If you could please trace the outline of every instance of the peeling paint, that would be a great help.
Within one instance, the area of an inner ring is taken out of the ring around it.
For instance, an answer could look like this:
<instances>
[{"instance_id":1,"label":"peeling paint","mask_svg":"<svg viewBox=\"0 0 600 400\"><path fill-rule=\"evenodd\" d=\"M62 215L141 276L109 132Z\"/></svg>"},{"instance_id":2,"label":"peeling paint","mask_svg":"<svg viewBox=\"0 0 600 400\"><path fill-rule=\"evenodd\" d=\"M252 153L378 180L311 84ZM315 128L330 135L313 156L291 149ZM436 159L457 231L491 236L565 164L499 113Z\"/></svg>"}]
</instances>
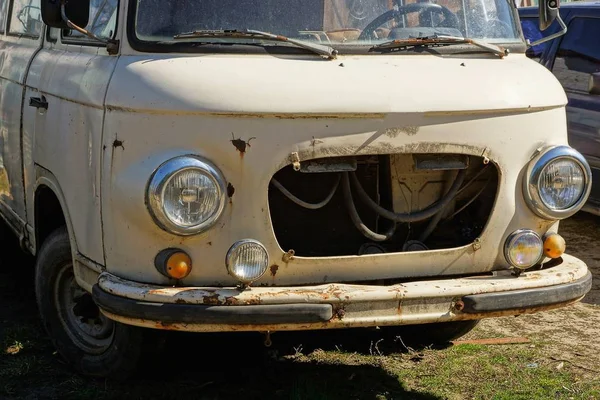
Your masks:
<instances>
[{"instance_id":1,"label":"peeling paint","mask_svg":"<svg viewBox=\"0 0 600 400\"><path fill-rule=\"evenodd\" d=\"M314 136L311 141L311 146L314 147L317 145L322 144L325 142L322 140L318 139L317 140Z\"/></svg>"},{"instance_id":2,"label":"peeling paint","mask_svg":"<svg viewBox=\"0 0 600 400\"><path fill-rule=\"evenodd\" d=\"M236 139L233 133L232 134L232 138L231 142L236 149L238 151L239 151L242 156L246 153L247 149L251 147L250 142L255 139L256 139L256 137L252 137L246 141L240 138Z\"/></svg>"},{"instance_id":3,"label":"peeling paint","mask_svg":"<svg viewBox=\"0 0 600 400\"><path fill-rule=\"evenodd\" d=\"M397 138L401 133L411 136L415 135L419 132L420 128L421 127L415 126L404 126L406 127L388 128L385 131L385 135L391 138Z\"/></svg>"},{"instance_id":4,"label":"peeling paint","mask_svg":"<svg viewBox=\"0 0 600 400\"><path fill-rule=\"evenodd\" d=\"M451 153L478 156L484 151L485 148L471 145L439 142L423 142L398 145L385 141L379 141L365 145L344 145L336 144L317 146L309 146L299 150L297 153L299 159L308 160L318 158L350 156L362 155L385 154L432 154ZM279 169L283 168L291 163L289 156L280 164Z\"/></svg>"},{"instance_id":5,"label":"peeling paint","mask_svg":"<svg viewBox=\"0 0 600 400\"><path fill-rule=\"evenodd\" d=\"M124 151L124 141L123 141L116 139L113 142L113 148L117 148L119 147L123 149Z\"/></svg>"},{"instance_id":6,"label":"peeling paint","mask_svg":"<svg viewBox=\"0 0 600 400\"><path fill-rule=\"evenodd\" d=\"M337 113L333 114L315 113L263 113L259 112L253 113L230 112L194 111L166 110L146 109L125 107L113 105L107 105L105 109L109 112L116 112L139 113L150 115L192 116L201 116L246 119L246 118L259 119L277 119L284 120L307 119L317 120L326 119L336 120L355 119L382 119L386 117L388 113Z\"/></svg>"},{"instance_id":7,"label":"peeling paint","mask_svg":"<svg viewBox=\"0 0 600 400\"><path fill-rule=\"evenodd\" d=\"M227 196L230 198L232 198L235 192L235 190L234 186L230 183L228 183L227 190Z\"/></svg>"}]
</instances>

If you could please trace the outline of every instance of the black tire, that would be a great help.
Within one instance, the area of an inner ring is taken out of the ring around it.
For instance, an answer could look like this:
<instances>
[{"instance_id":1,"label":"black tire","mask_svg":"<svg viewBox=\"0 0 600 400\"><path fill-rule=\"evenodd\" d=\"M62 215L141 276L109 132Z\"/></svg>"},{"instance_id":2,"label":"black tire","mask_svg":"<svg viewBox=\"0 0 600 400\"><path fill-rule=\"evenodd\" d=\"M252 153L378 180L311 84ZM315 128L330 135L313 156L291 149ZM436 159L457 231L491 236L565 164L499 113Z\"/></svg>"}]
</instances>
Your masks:
<instances>
[{"instance_id":1,"label":"black tire","mask_svg":"<svg viewBox=\"0 0 600 400\"><path fill-rule=\"evenodd\" d=\"M90 295L82 289L74 282L72 257L67 229L63 227L53 232L43 243L37 258L35 270L35 289L37 302L43 324L59 354L79 373L88 376L124 380L134 373L142 353L144 334L143 329L110 321L99 312Z\"/></svg>"},{"instance_id":2,"label":"black tire","mask_svg":"<svg viewBox=\"0 0 600 400\"><path fill-rule=\"evenodd\" d=\"M414 347L442 346L447 345L452 341L456 340L464 336L474 329L481 320L466 320L464 321L457 321L417 325L413 325L394 327L386 327L381 329L387 330L386 335L393 335L401 338L403 343L407 346Z\"/></svg>"}]
</instances>

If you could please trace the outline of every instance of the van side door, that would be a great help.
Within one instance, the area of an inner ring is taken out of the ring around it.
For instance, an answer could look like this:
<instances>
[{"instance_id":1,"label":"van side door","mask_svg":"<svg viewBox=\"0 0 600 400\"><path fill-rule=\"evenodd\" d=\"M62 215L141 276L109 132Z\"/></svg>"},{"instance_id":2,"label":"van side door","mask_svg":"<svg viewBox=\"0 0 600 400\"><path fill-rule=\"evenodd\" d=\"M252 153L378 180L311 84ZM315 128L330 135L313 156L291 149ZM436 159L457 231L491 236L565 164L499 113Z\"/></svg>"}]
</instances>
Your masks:
<instances>
[{"instance_id":1,"label":"van side door","mask_svg":"<svg viewBox=\"0 0 600 400\"><path fill-rule=\"evenodd\" d=\"M26 102L41 98L46 110L27 106L24 116L25 141L30 144L24 148L26 189L29 224L34 227L34 207L36 191L36 180L42 170L45 175L50 175L62 198L65 216L71 226L76 249L79 254L100 264L104 263L101 217L100 181L105 94L118 59L116 55L109 55L105 45L78 32L53 28L48 30L46 43L33 61L27 83ZM89 25L85 28L100 36L113 38L116 34L119 0L91 0Z\"/></svg>"},{"instance_id":2,"label":"van side door","mask_svg":"<svg viewBox=\"0 0 600 400\"><path fill-rule=\"evenodd\" d=\"M24 191L24 182L22 156L21 118L24 105L23 103L25 86L29 66L36 53L41 48L41 39L42 25L40 9L40 0L0 0L5 14L0 44L0 212L15 229L24 233L23 229L27 220Z\"/></svg>"}]
</instances>

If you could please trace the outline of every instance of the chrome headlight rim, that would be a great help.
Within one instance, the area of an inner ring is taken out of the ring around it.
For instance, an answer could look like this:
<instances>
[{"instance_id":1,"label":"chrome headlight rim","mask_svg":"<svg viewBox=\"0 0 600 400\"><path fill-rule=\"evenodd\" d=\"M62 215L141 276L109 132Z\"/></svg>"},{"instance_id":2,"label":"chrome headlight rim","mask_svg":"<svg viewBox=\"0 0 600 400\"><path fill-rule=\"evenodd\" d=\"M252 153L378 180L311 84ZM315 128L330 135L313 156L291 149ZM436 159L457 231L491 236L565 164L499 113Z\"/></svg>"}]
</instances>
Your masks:
<instances>
[{"instance_id":1,"label":"chrome headlight rim","mask_svg":"<svg viewBox=\"0 0 600 400\"><path fill-rule=\"evenodd\" d=\"M524 183L524 195L526 202L531 210L538 216L548 220L562 220L570 217L582 209L590 196L592 174L591 169L587 161L583 155L573 148L569 146L562 145L549 147L539 152L531 161L528 166ZM549 208L542 199L539 188L539 181L543 171L550 163L562 159L566 159L575 162L582 169L584 176L584 190L576 203L566 209L556 210Z\"/></svg>"},{"instance_id":2,"label":"chrome headlight rim","mask_svg":"<svg viewBox=\"0 0 600 400\"><path fill-rule=\"evenodd\" d=\"M211 162L199 156L189 154L175 157L166 161L157 168L152 175L147 185L146 196L147 208L155 223L162 229L170 233L182 236L188 236L200 234L214 226L223 213L226 204L226 200L225 196L227 191L225 178L221 171ZM166 187L174 175L187 171L189 170L195 170L199 171L208 177L213 183L218 191L218 205L212 215L207 219L201 223L191 226L185 226L179 225L170 220L166 214L163 204L163 198Z\"/></svg>"},{"instance_id":3,"label":"chrome headlight rim","mask_svg":"<svg viewBox=\"0 0 600 400\"><path fill-rule=\"evenodd\" d=\"M543 240L541 236L536 232L530 229L518 229L510 234L505 241L504 246L504 255L506 260L511 267L519 269L524 270L531 268L539 263L543 259L544 255L543 244ZM539 241L540 245L540 252L539 256L534 263L524 266L518 266L511 262L511 258L509 254L511 247L515 240L524 236L525 235L532 235Z\"/></svg>"},{"instance_id":4,"label":"chrome headlight rim","mask_svg":"<svg viewBox=\"0 0 600 400\"><path fill-rule=\"evenodd\" d=\"M226 267L228 274L237 280L244 285L249 285L255 282L260 279L266 274L270 260L269 253L265 246L259 241L254 239L247 238L235 242L229 249L226 254L225 261ZM242 246L247 244L251 244L255 245L261 249L265 253L266 259L266 266L261 274L252 279L241 279L238 275L234 273L231 259L234 253Z\"/></svg>"}]
</instances>

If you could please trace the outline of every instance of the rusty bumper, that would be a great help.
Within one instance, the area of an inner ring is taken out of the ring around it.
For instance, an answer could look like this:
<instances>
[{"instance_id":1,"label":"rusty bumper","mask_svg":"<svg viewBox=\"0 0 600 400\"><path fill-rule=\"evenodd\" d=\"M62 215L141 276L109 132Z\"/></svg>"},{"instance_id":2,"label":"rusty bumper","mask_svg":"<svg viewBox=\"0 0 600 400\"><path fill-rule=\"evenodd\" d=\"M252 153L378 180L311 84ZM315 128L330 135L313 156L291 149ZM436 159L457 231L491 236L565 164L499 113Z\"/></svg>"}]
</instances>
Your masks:
<instances>
[{"instance_id":1,"label":"rusty bumper","mask_svg":"<svg viewBox=\"0 0 600 400\"><path fill-rule=\"evenodd\" d=\"M592 278L585 264L576 258L566 255L549 268L527 272L516 278L507 270L480 276L406 282L388 286L334 284L300 287L259 287L241 291L234 288L161 287L126 281L108 273L101 274L98 282L93 289L93 296L103 313L111 319L128 324L154 328L202 332L219 331L268 331L322 329L430 323L522 314L561 307L581 300L591 288Z\"/></svg>"}]
</instances>

